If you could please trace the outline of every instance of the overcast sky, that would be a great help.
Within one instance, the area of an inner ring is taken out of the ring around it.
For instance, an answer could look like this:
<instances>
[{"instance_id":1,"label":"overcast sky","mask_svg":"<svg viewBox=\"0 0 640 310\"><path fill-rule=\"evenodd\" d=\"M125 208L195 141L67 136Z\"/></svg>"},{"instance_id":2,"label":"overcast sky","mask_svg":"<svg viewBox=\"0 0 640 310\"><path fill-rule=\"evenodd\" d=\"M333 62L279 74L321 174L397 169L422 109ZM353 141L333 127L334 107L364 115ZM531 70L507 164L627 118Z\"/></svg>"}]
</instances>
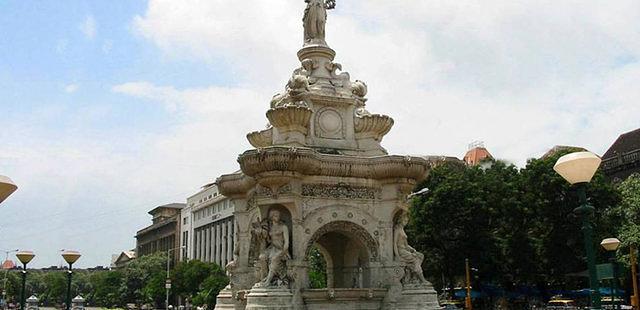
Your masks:
<instances>
[{"instance_id":1,"label":"overcast sky","mask_svg":"<svg viewBox=\"0 0 640 310\"><path fill-rule=\"evenodd\" d=\"M78 266L108 265L112 254L135 247L134 233L150 223L149 210L164 203L183 202L202 185L237 169L236 155L249 148L245 133L265 128L265 112L273 95L282 90L292 70L299 65L295 54L302 44L303 0L194 1L0 1L0 174L10 176L21 188L0 206L0 249L30 249L36 251L35 267L61 264L59 249L77 249L83 253ZM368 110L393 116L396 125L382 143L391 153L463 156L470 141L482 140L493 155L523 167L528 157L537 157L556 144L583 146L601 155L619 134L640 127L640 1L522 1L338 0L336 9L330 12L326 40L337 52L336 59L353 78L363 80L369 85Z\"/></svg>"}]
</instances>

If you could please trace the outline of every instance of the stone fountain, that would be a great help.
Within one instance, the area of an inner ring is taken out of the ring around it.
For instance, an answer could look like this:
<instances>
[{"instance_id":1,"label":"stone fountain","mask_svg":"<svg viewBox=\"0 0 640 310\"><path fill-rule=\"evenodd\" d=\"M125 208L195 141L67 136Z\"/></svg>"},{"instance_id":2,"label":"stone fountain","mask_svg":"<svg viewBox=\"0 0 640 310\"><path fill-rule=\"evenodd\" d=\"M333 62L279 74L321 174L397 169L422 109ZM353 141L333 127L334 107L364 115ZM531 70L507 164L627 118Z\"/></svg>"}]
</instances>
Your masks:
<instances>
[{"instance_id":1,"label":"stone fountain","mask_svg":"<svg viewBox=\"0 0 640 310\"><path fill-rule=\"evenodd\" d=\"M407 222L407 197L418 182L426 177L432 162L420 157L389 155L380 143L395 123L389 116L369 113L366 109L367 83L352 79L334 59L336 54L325 42L325 26L328 10L335 7L334 0L308 0L304 15L304 45L297 53L301 66L294 70L283 92L274 96L266 113L270 126L265 130L250 133L246 136L254 148L238 156L241 172L221 176L217 181L220 191L234 201L237 239L233 261L226 266L231 282L217 297L216 309L439 309L435 291L423 276L421 267L423 256L408 245L404 227ZM315 246L326 260L327 288L310 289L308 275L309 264L307 257Z\"/></svg>"}]
</instances>

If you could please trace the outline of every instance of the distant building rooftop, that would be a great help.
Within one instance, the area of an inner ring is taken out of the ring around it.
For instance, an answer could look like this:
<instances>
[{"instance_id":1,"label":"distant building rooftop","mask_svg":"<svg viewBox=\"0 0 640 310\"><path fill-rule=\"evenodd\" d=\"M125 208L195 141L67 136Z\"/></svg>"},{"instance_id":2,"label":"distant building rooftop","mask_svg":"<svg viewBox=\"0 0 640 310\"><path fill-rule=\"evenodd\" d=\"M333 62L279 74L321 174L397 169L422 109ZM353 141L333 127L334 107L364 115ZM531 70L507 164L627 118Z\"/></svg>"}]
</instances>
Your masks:
<instances>
[{"instance_id":1,"label":"distant building rooftop","mask_svg":"<svg viewBox=\"0 0 640 310\"><path fill-rule=\"evenodd\" d=\"M5 260L2 264L2 265L1 269L5 270L9 269L13 269L17 266L16 265L13 261L9 260Z\"/></svg>"},{"instance_id":2,"label":"distant building rooftop","mask_svg":"<svg viewBox=\"0 0 640 310\"><path fill-rule=\"evenodd\" d=\"M184 203L169 203L171 204L162 205L157 207L153 209L148 212L151 215L153 215L158 211L162 209L178 209L178 210L183 208L187 205Z\"/></svg>"},{"instance_id":3,"label":"distant building rooftop","mask_svg":"<svg viewBox=\"0 0 640 310\"><path fill-rule=\"evenodd\" d=\"M483 142L479 141L475 141L469 145L469 149L465 155L464 154L463 160L468 165L472 166L480 164L483 160L488 159L493 159L493 157L485 147Z\"/></svg>"},{"instance_id":4,"label":"distant building rooftop","mask_svg":"<svg viewBox=\"0 0 640 310\"><path fill-rule=\"evenodd\" d=\"M640 128L629 132L621 134L609 148L602 157L603 161L601 167L605 174L615 182L624 180L633 173L640 172Z\"/></svg>"}]
</instances>

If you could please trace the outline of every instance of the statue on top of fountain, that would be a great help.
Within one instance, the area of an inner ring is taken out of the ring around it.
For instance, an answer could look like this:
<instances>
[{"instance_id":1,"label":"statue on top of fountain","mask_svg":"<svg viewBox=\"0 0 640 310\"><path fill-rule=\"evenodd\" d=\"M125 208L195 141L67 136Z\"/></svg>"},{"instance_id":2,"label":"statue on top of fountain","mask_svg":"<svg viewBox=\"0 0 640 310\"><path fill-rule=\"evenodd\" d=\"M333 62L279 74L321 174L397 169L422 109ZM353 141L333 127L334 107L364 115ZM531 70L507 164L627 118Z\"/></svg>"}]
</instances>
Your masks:
<instances>
[{"instance_id":1,"label":"statue on top of fountain","mask_svg":"<svg viewBox=\"0 0 640 310\"><path fill-rule=\"evenodd\" d=\"M305 45L310 44L326 45L325 38L325 28L327 17L327 10L335 8L335 0L305 0L307 6L305 10L303 19L304 29L304 41Z\"/></svg>"}]
</instances>

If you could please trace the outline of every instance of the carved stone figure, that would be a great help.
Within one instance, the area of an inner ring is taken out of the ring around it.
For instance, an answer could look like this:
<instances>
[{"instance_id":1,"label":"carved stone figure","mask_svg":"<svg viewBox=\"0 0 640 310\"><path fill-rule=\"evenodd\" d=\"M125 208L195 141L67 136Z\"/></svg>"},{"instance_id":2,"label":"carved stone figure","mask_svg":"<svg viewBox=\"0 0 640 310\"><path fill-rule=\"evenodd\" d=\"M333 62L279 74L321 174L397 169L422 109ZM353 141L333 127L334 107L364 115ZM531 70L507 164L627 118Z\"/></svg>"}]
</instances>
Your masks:
<instances>
[{"instance_id":1,"label":"carved stone figure","mask_svg":"<svg viewBox=\"0 0 640 310\"><path fill-rule=\"evenodd\" d=\"M269 213L269 219L265 221L258 227L254 227L255 233L262 242L258 259L261 280L257 285L260 287L279 286L286 285L288 281L286 269L286 262L291 258L289 254L289 230L287 226L281 219L281 213L277 210L271 210Z\"/></svg>"},{"instance_id":2,"label":"carved stone figure","mask_svg":"<svg viewBox=\"0 0 640 310\"><path fill-rule=\"evenodd\" d=\"M405 276L403 279L403 283L410 283L415 282L424 283L426 282L421 265L425 256L421 253L420 253L410 246L407 241L407 236L404 229L408 222L408 217L406 213L402 213L398 218L394 227L394 253L398 261L406 264L405 271Z\"/></svg>"},{"instance_id":3,"label":"carved stone figure","mask_svg":"<svg viewBox=\"0 0 640 310\"><path fill-rule=\"evenodd\" d=\"M303 19L304 31L304 42L311 44L325 44L325 28L327 17L327 9L331 9L335 8L335 0L305 0L307 6L305 10Z\"/></svg>"}]
</instances>

